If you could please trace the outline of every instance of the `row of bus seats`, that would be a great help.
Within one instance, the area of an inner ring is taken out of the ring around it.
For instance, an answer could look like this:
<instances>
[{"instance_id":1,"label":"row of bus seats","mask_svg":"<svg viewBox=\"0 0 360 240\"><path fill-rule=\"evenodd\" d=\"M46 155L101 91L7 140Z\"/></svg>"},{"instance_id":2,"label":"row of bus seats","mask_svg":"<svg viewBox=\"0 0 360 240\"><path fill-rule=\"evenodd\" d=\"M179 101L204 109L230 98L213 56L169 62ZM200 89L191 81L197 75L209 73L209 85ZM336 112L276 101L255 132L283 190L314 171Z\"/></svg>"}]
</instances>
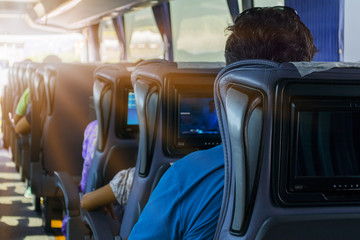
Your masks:
<instances>
[{"instance_id":1,"label":"row of bus seats","mask_svg":"<svg viewBox=\"0 0 360 240\"><path fill-rule=\"evenodd\" d=\"M24 73L26 69L27 63L25 60L25 62L14 64L13 71L10 72L12 79L16 79L10 82L7 90L6 88L7 94L6 98L7 103L3 105L7 111L5 112L15 113L16 108L16 104L13 104L13 102L17 102L20 98L22 93L25 89L25 82L26 82ZM5 136L4 145L7 146L11 146L12 153L13 159L16 165L16 168L19 169L21 153L20 154L21 149L17 143L22 141L21 140L20 136L16 136L13 131L14 131L13 124L6 113L3 117L5 119L8 126L4 132ZM24 138L24 142L28 139Z\"/></svg>"},{"instance_id":2,"label":"row of bus seats","mask_svg":"<svg viewBox=\"0 0 360 240\"><path fill-rule=\"evenodd\" d=\"M196 150L208 148L220 143L220 139L216 133L204 134L188 133L193 124L201 119L195 117L197 111L203 112L202 108L207 106L213 98L213 86L216 75L220 71L222 64L213 63L185 64L160 61L148 61L139 64L134 71L132 78L138 110L140 127L139 150L134 181L125 210L120 232L120 237L125 240L129 235L147 201L154 186L172 162ZM193 119L182 119L185 114L190 114ZM196 102L201 109L196 109ZM202 107L200 102L206 103Z\"/></svg>"},{"instance_id":3,"label":"row of bus seats","mask_svg":"<svg viewBox=\"0 0 360 240\"><path fill-rule=\"evenodd\" d=\"M14 64L13 68L10 69L9 80L10 78L9 84L4 89L3 108L4 112L3 117L4 125L3 123L4 131L4 146L6 147L11 146L13 160L16 164L16 168L21 171L21 179L23 180L28 179L29 175L28 171L21 167L23 163L28 161L22 157L24 156L28 156L29 146L30 139L28 135L23 135L17 136L14 132L14 125L12 121L12 117L14 116L17 104L22 94L29 84L29 75L32 70L33 69L29 67L31 62L27 61L22 62ZM8 113L11 113L9 118Z\"/></svg>"},{"instance_id":4,"label":"row of bus seats","mask_svg":"<svg viewBox=\"0 0 360 240\"><path fill-rule=\"evenodd\" d=\"M280 64L268 61L242 61L228 66L219 73L215 86L215 99L219 120L219 124L225 152L225 179L224 198L215 239L357 239L356 227L360 220L359 195L360 175L357 126L359 120L360 66L343 64L289 63ZM75 160L63 159L65 149L46 154L58 153L57 157L45 157L41 154L42 144L35 147L39 152L33 161L33 139L30 145L32 167L41 169L43 173L46 166L57 166L58 162L52 162L36 167L53 158L69 165L48 168L46 175L38 175L46 179L46 191L42 190L38 195L53 197L60 195L58 191L51 195L49 186L56 186L63 191L67 213L70 217L68 228L68 239L80 239L92 233L98 239L110 239L116 236L126 239L148 199L152 189L170 163L193 151L218 144L220 140L215 135L188 135L181 130L187 119L181 119L187 110L180 107L186 103L206 101L212 97L212 85L220 68L203 64L184 65L157 60L144 62L135 67L130 65L104 65L97 68L93 77L94 66L72 65L38 66L32 81L28 80L31 91L32 102L38 106L38 113L42 112L46 104L44 120L37 126L42 130L41 139L46 139L48 116L62 107L54 103L61 100L61 92L73 85L74 90L62 100L75 105L78 100L72 99L71 95L78 95L76 85L83 87L79 82L83 81L92 86L97 118L99 122L99 139L86 191L91 191L107 183L118 170L136 165L136 174L128 202L121 222L112 221L100 211L86 212L79 208L79 196L73 176L78 176L75 165L81 161L81 145L71 150L79 153ZM14 112L14 106L9 103L18 99L24 87L15 79L23 74L16 74L19 63L11 70L11 82L4 93L4 110ZM135 92L139 123L139 148L136 161L136 128L127 122L129 92ZM62 120L66 126L62 129L71 129L71 135L77 131L70 127L78 113L72 113ZM330 168L335 168L344 162L351 162L337 174L323 174ZM89 92L81 101L84 109L88 109ZM316 141L308 134L317 135L316 144L305 146L304 141ZM4 141L11 145L11 137L4 130ZM80 75L78 83L66 81ZM332 145L326 140L332 133L332 141L339 140ZM310 174L305 171L312 168L321 169ZM32 186L36 189L36 180L30 177ZM318 155L322 160L321 164L314 162ZM55 179L50 177L50 170L55 171ZM83 131L88 118L78 132ZM86 229L85 225L90 226L91 232ZM4 124L11 124L4 118ZM344 137L339 132L347 132ZM37 114L40 119L44 114ZM341 131L333 130L341 127ZM43 163L39 163L40 155Z\"/></svg>"},{"instance_id":5,"label":"row of bus seats","mask_svg":"<svg viewBox=\"0 0 360 240\"><path fill-rule=\"evenodd\" d=\"M83 239L86 235L91 234L97 239L111 239L117 236L127 237L146 203L154 186L172 162L193 151L210 147L220 143L219 134L213 134L180 136L178 131L181 123L177 119L181 113L179 100L181 95L185 104L194 103L199 96L206 105L212 98L213 85L216 75L220 70L221 64L178 64L160 60L150 60L137 65L131 76L132 87L130 83L130 69L120 65L109 65L101 66L95 71L94 96L97 118L99 122L99 135L98 144L90 170L86 192L94 190L107 183L118 170L134 166L136 161L136 173L132 189L123 216L118 211L119 221L114 221L104 215L102 211L87 212L79 208L79 197L73 197L77 190L65 173L56 173L58 187L64 192L67 213L70 217L67 227L67 239ZM134 138L135 129L127 120L129 95L134 90L138 115L139 127L139 149L137 159L134 150L138 147ZM87 231L86 225L90 227L91 231ZM192 109L198 112L203 109ZM177 121L178 125L174 125Z\"/></svg>"},{"instance_id":6,"label":"row of bus seats","mask_svg":"<svg viewBox=\"0 0 360 240\"><path fill-rule=\"evenodd\" d=\"M196 100L197 105L211 101L215 77L215 102L225 154L225 172L224 197L215 239L356 239L360 214L359 201L360 169L357 131L359 127L360 66L343 64L293 63L280 64L269 61L242 61L229 65L220 72L221 66L215 64L195 63L188 64L172 63L161 60L152 60L140 63L136 67L130 64L92 66L65 64L37 67L31 84L32 103L38 102L43 97L42 106L46 105L46 116L39 126L42 130L39 155L31 163L30 182L37 196L45 196L48 205L54 197L64 198L66 211L69 216L67 239L83 239L91 234L97 239L127 238L158 180L172 162L193 151L210 147L221 143L217 132L190 131L191 120L188 115L202 110L186 108ZM114 221L99 211L86 212L79 208L80 196L76 186L81 167L81 145L83 128L90 120L88 116L88 100L92 89L99 129L97 147L88 179L86 193L105 185L118 170L136 165L135 178L126 207L120 221ZM11 99L6 91L4 110L14 112L14 106L9 101L18 98L24 86L17 82L19 63L11 71L11 83L7 87L14 90ZM139 145L137 145L137 128L128 122L129 94L135 93L139 127ZM335 168L342 163L341 173L328 173L330 168ZM44 144L44 140L55 143L60 149L52 148ZM81 104L81 109L73 112L72 107ZM43 107L37 107L40 118ZM314 141L317 143L305 145L305 141ZM11 137L6 136L7 142L11 146ZM48 216L50 220L54 215L49 211ZM330 134L335 143L329 143ZM312 159L322 159L320 164ZM40 76L45 77L41 84ZM351 162L347 166L342 162ZM32 157L32 140L30 150ZM311 136L318 136L315 140Z\"/></svg>"},{"instance_id":7,"label":"row of bus seats","mask_svg":"<svg viewBox=\"0 0 360 240\"><path fill-rule=\"evenodd\" d=\"M92 162L90 166L85 192L89 192L95 190L109 182L116 173L120 170L129 168L135 166L138 147L137 134L138 136L138 129L137 122L128 122L128 114L134 114L135 108L128 108L129 102L133 96L133 92L130 79L131 70L134 68L134 64L117 64L115 65L101 65L95 70L94 75L93 96L95 105L96 117L98 124L98 136L97 143ZM106 229L110 225L106 224L109 220L114 225L119 225L119 223L106 218L101 211L86 212L80 208L80 200L82 193L79 194L77 188L73 183L66 172L56 172L56 184L61 189L64 194L66 214L68 214L67 235L67 239L82 239L90 233L85 226L89 225L91 230L100 225L102 229Z\"/></svg>"},{"instance_id":8,"label":"row of bus seats","mask_svg":"<svg viewBox=\"0 0 360 240\"><path fill-rule=\"evenodd\" d=\"M34 71L38 64L27 61L23 62L14 64L9 73L9 84L5 86L4 90L2 103L3 107L3 136L4 147L8 147L11 146L12 153L12 157L17 169L21 172L21 180L30 180L30 169L29 165L30 163L29 159L30 159L31 146L36 145L36 141L31 138L37 136L37 134L29 135L16 135L14 129L14 124L12 118L15 113L17 104L22 94L28 85L31 90L31 87L41 73ZM30 98L36 94L32 93L30 97ZM39 205L37 205L37 210L39 210ZM33 132L36 133L35 129ZM33 145L30 144L32 141Z\"/></svg>"},{"instance_id":9,"label":"row of bus seats","mask_svg":"<svg viewBox=\"0 0 360 240\"><path fill-rule=\"evenodd\" d=\"M81 151L84 131L87 125L90 121L89 106L89 99L92 94L93 78L93 72L97 65L75 64L57 64L59 65L45 66L44 81L46 100L46 116L44 122L40 145L41 151L39 161L31 164L31 189L35 195L45 197L45 229L50 231L51 219L63 219L62 211L57 211L62 205L59 199L54 179L54 171L66 171L72 178L73 182L78 183L81 178L83 160L81 155ZM56 215L60 212L59 216Z\"/></svg>"},{"instance_id":10,"label":"row of bus seats","mask_svg":"<svg viewBox=\"0 0 360 240\"><path fill-rule=\"evenodd\" d=\"M10 132L10 136L4 136L4 140L10 138L11 149L15 149L13 156L16 165L20 170L23 180L28 181L35 198L35 209L40 212L40 197L44 197L45 207L43 212L45 221L45 227L48 232L51 228L51 219L62 219L61 203L57 197L56 188L54 182L54 171L66 171L73 177L73 181L79 181L81 174L82 166L81 149L84 129L90 121L89 108L89 98L92 94L94 65L51 63L45 63L41 64L29 62L16 63L12 69L8 86L13 89L11 96L5 96L6 115L10 113L14 114L17 103L23 91L28 87L30 91L31 120L31 134L18 136L14 131Z\"/></svg>"},{"instance_id":11,"label":"row of bus seats","mask_svg":"<svg viewBox=\"0 0 360 240\"><path fill-rule=\"evenodd\" d=\"M359 220L359 209L356 202L359 198L356 188L333 189L333 182L348 182L349 175L341 179L322 178L331 183L314 193L302 191L306 181L299 187L289 187L286 182L291 175L287 166L293 166L297 160L288 156L296 147L298 137L291 136L292 130L284 130L297 123L291 116L305 112L330 112L347 111L351 113L358 111L359 79L360 69L344 67L325 71L336 66L331 64L317 67L316 63L302 64L280 64L268 61L243 61L226 67L219 75L215 87L215 94L225 152L225 181L224 200L215 239L342 239L345 235L347 240L357 238L355 227ZM179 64L160 61L147 61L137 66L132 75L132 80L136 97L140 127L140 141L135 180L123 218L119 234L121 239L126 239L145 205L158 174L161 176L170 163L198 148L197 142L191 141L191 146L187 145L185 140L178 135L179 127L177 120L182 112L181 107L183 98L196 98L197 103L201 102L200 97L208 98L208 89L212 90L212 82L219 69L206 69L202 63L197 69L184 67ZM117 231L102 222L101 225L92 224L92 231L98 239L112 238L117 235ZM350 152L357 148L356 138L346 142L352 144L344 149ZM352 118L352 125L360 119L358 112ZM298 110L293 110L294 105L300 105ZM314 176L314 182L323 176ZM307 104L315 107L306 109ZM350 132L359 128L350 128ZM329 128L324 131L333 131ZM289 143L294 138L293 143Z\"/></svg>"},{"instance_id":12,"label":"row of bus seats","mask_svg":"<svg viewBox=\"0 0 360 240\"><path fill-rule=\"evenodd\" d=\"M181 123L176 120L180 113L178 96L184 96L185 105L200 95L204 103L212 99L212 86L221 64L198 64L182 65L161 60L142 62L133 74L134 91L130 81L130 75L135 66L131 64L101 65L95 70L96 66L80 64L40 64L28 62L15 64L11 71L13 73L18 72L16 66L24 64L28 71L26 80L22 80L23 84L16 85L16 99L7 101L13 103L12 110L5 110L13 113L19 98L26 87L30 87L31 117L31 131L28 151L22 154L19 166L36 197L36 209L39 210L39 199L43 196L45 205L43 211L46 231L50 230L50 219L62 219L61 204L63 197L65 210L69 217L67 229L69 239L77 239L91 233L97 238L102 239L107 229L111 230L111 236L120 235L120 222L112 221L99 211L90 212L82 211L79 207L80 197L77 188L82 169L81 143L85 126L90 122L88 105L92 87L96 115L99 125L98 142L90 170L86 192L92 191L104 185L121 169L137 166L134 188L130 195L130 202L135 204L128 204L121 229L124 236L128 235L140 214L149 197L155 178L156 183L172 162L193 151L210 147L220 143L219 134L206 134L202 136L191 134L182 136L179 130ZM140 141L139 155L137 159L137 126L127 121L129 94L135 93L137 106L142 106L138 109L140 128ZM10 80L12 85L20 78L16 74ZM202 109L194 109L198 116ZM91 232L87 231L86 225L90 226Z\"/></svg>"}]
</instances>

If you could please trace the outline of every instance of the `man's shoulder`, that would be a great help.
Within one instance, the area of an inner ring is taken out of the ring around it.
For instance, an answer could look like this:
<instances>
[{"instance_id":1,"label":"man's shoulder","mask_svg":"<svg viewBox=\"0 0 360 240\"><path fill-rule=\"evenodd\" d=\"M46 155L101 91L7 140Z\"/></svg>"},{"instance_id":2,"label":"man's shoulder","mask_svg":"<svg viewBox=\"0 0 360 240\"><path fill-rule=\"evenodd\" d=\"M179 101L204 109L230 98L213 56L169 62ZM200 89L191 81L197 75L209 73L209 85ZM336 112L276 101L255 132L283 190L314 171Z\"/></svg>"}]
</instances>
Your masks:
<instances>
[{"instance_id":1,"label":"man's shoulder","mask_svg":"<svg viewBox=\"0 0 360 240\"><path fill-rule=\"evenodd\" d=\"M186 161L191 161L195 159L197 159L201 160L205 158L215 158L222 157L223 159L223 146L221 145L219 145L215 147L209 149L196 151L194 152L189 154L177 162L178 163L180 163Z\"/></svg>"},{"instance_id":2,"label":"man's shoulder","mask_svg":"<svg viewBox=\"0 0 360 240\"><path fill-rule=\"evenodd\" d=\"M224 146L220 145L210 149L197 151L190 154L181 159L174 163L173 168L175 171L184 172L194 171L198 172L203 170L206 171L211 171L211 169L222 167L224 166L224 160L223 147Z\"/></svg>"}]
</instances>

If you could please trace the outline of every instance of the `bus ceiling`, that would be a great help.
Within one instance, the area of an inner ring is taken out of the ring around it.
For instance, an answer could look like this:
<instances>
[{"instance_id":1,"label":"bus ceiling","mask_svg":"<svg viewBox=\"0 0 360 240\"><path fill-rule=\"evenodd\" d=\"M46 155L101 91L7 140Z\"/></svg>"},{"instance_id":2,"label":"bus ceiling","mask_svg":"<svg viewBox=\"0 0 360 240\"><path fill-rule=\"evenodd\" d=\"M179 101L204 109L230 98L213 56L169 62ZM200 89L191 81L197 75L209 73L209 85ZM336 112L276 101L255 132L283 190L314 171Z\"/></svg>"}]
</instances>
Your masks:
<instances>
[{"instance_id":1,"label":"bus ceiling","mask_svg":"<svg viewBox=\"0 0 360 240\"><path fill-rule=\"evenodd\" d=\"M121 55L118 60L123 61L132 60L128 56L129 44L125 36L125 27L124 14L130 12L135 12L142 9L152 9L155 22L163 43L163 51L162 58L172 61L174 60L172 25L170 14L170 4L180 0L72 0L0 0L0 18L7 23L0 26L0 35L34 35L56 33L64 33L79 32L84 33L88 46L87 59L92 62L97 62L101 61L100 52L100 45L102 40L99 37L99 27L102 20L107 19L111 20L119 42ZM253 0L226 0L226 1L232 20L238 15L241 9L246 9L253 6ZM190 7L187 10L187 16L198 16L198 10Z\"/></svg>"},{"instance_id":2,"label":"bus ceiling","mask_svg":"<svg viewBox=\"0 0 360 240\"><path fill-rule=\"evenodd\" d=\"M88 26L100 22L103 17L115 17L121 15L126 12L137 10L144 7L154 6L168 1L166 0L104 0L100 1L96 0L17 0L13 1L7 0L0 0L0 17L9 24L3 24L0 28L0 34L35 34L71 32L78 31ZM239 7L238 0L227 0L230 12L233 18L239 13ZM242 9L250 8L253 4L253 0L242 0Z\"/></svg>"},{"instance_id":3,"label":"bus ceiling","mask_svg":"<svg viewBox=\"0 0 360 240\"><path fill-rule=\"evenodd\" d=\"M101 1L95 0L70 0L54 1L58 3L47 3L53 1L45 0L41 0L35 5L33 9L36 15L36 21L41 24L60 26L66 26L70 29L78 29L90 24L98 22L101 18L105 16L118 15L124 12L131 10L132 8L153 5L163 1L159 0L146 1L142 0L105 0Z\"/></svg>"}]
</instances>

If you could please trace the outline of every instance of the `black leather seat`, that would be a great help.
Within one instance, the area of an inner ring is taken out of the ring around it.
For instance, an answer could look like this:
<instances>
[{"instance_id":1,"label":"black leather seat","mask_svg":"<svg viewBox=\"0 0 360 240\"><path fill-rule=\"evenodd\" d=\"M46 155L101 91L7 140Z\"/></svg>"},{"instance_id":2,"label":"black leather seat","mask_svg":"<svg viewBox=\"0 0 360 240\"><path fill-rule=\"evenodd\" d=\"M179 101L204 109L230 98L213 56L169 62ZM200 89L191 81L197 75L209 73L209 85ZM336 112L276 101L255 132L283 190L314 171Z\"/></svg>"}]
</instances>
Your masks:
<instances>
[{"instance_id":1,"label":"black leather seat","mask_svg":"<svg viewBox=\"0 0 360 240\"><path fill-rule=\"evenodd\" d=\"M88 179L85 192L90 192L108 183L118 171L135 166L138 147L138 143L137 139L138 133L138 126L131 127L127 125L126 121L128 93L133 92L131 82L130 75L135 65L125 63L124 64L104 65L97 68L94 75L94 83L93 94L95 105L96 116L98 121L99 129L98 139L93 161L89 173L92 177Z\"/></svg>"},{"instance_id":2,"label":"black leather seat","mask_svg":"<svg viewBox=\"0 0 360 240\"><path fill-rule=\"evenodd\" d=\"M135 166L138 145L137 138L137 134L138 130L137 126L131 127L127 126L126 119L128 100L128 92L132 90L130 76L133 64L116 64L112 65L102 65L97 68L94 73L94 78L93 95L95 106L96 116L98 123L98 133L97 144L89 171L86 186L85 192L89 192L101 187L109 182L118 171ZM112 231L109 224L116 224L116 221L109 221L101 210L92 212L87 212L81 209L79 204L80 198L76 186L69 180L69 176L63 172L55 172L57 184L64 193L67 215L68 213L67 235L68 239L76 239L85 238L90 232L86 231L85 224L89 225L92 234L98 239L100 232L104 233L105 227L108 231L112 236ZM107 239L106 235L102 235L103 239Z\"/></svg>"},{"instance_id":3,"label":"black leather seat","mask_svg":"<svg viewBox=\"0 0 360 240\"><path fill-rule=\"evenodd\" d=\"M8 81L6 85L5 84L2 93L2 102L1 106L2 116L2 120L3 144L4 149L8 149L10 145L10 131L11 125L8 113L11 112L10 107L12 99L11 100L12 92L12 75L13 67L9 67L8 77Z\"/></svg>"},{"instance_id":4,"label":"black leather seat","mask_svg":"<svg viewBox=\"0 0 360 240\"><path fill-rule=\"evenodd\" d=\"M204 94L204 91L212 97L212 91L215 78L221 67L221 64L191 63L173 63L162 60L149 60L141 63L137 66L132 75L132 83L134 88L139 121L140 138L139 139L139 151L133 184L125 211L121 226L120 235L121 239L126 239L129 235L141 212L147 202L151 192L154 187L154 181L158 181L162 175L170 165L168 164L194 151L205 147L190 145L174 141L177 129L174 124L180 113L176 100L179 96L177 91L186 91L196 95L196 93Z\"/></svg>"},{"instance_id":5,"label":"black leather seat","mask_svg":"<svg viewBox=\"0 0 360 240\"><path fill-rule=\"evenodd\" d=\"M360 89L360 65L339 63L277 63L263 60L250 60L234 63L226 67L218 76L215 86L215 98L225 154L225 182L223 203L215 239L268 239L358 239L357 227L360 222L360 213L358 187L349 183L349 188L341 188L344 179L357 179L349 175L332 177L321 173L309 173L310 165L317 159L322 159L323 163L314 165L320 169L325 165L334 165L329 160L334 154L326 142L330 139L335 140L328 133L334 134L334 129L341 128L341 122L337 121L337 127L330 129L329 122L333 121L329 116L344 116L348 119L357 119L359 112L356 106ZM350 140L347 136L343 160L349 160L353 163L359 159L344 156L358 147L353 145L358 138L354 137ZM312 156L304 160L303 154L310 152ZM310 123L311 116L316 116L317 120ZM339 148L339 144L332 145L333 150ZM307 163L308 168L301 165L303 160ZM338 138L342 136L335 131ZM307 185L306 180L312 184ZM312 149L308 152L305 148ZM320 183L325 183L321 188Z\"/></svg>"},{"instance_id":6,"label":"black leather seat","mask_svg":"<svg viewBox=\"0 0 360 240\"><path fill-rule=\"evenodd\" d=\"M31 63L30 61L23 61L17 65L16 91L15 100L13 108L14 108L13 115L14 116L16 111L17 105L23 93L27 87L26 74L27 65ZM14 139L14 159L17 170L21 171L21 167L22 149L23 141L26 149L28 146L28 138L24 137L24 139L23 140L21 136L15 134L15 132L13 129ZM24 180L23 176L21 179Z\"/></svg>"},{"instance_id":7,"label":"black leather seat","mask_svg":"<svg viewBox=\"0 0 360 240\"><path fill-rule=\"evenodd\" d=\"M30 153L29 159L30 185L32 189L36 188L35 184L32 183L31 179L36 178L31 175L37 172L31 170L33 162L35 167L40 160L41 146L40 147L43 128L47 113L47 107L44 78L45 64L40 64L42 65L37 66L34 74L33 79L30 90L31 104L31 131L30 142L31 142L29 151ZM40 196L36 195L34 199L35 211L40 212Z\"/></svg>"},{"instance_id":8,"label":"black leather seat","mask_svg":"<svg viewBox=\"0 0 360 240\"><path fill-rule=\"evenodd\" d=\"M20 164L20 173L21 179L26 180L30 180L30 162L31 146L33 138L32 134L30 133L28 134L24 134L20 135L21 141L21 152L20 157L21 155ZM41 64L32 62L27 64L25 73L23 77L23 81L25 86L30 89L29 90L29 103L31 111L32 111L32 103L36 101L35 98L34 100L36 94L34 86L34 82L36 77L36 72L37 68L41 66ZM36 145L36 137L38 136L34 136L35 140L34 142ZM34 121L38 121L36 117ZM35 135L36 135L36 131L34 130ZM37 124L37 122L36 123L33 124Z\"/></svg>"},{"instance_id":9,"label":"black leather seat","mask_svg":"<svg viewBox=\"0 0 360 240\"><path fill-rule=\"evenodd\" d=\"M46 64L44 74L44 84L46 96L46 114L42 131L40 149L41 147L40 157L37 162L31 162L31 184L32 190L36 197L42 196L45 197L45 205L46 209L45 214L45 227L47 231L50 230L50 222L51 218L62 218L62 213L53 213L51 209L62 207L56 195L56 188L54 180L54 171L62 171L66 172L73 177L75 182L79 182L81 174L83 161L81 153L84 129L90 121L89 116L89 98L92 94L93 78L93 72L97 65L71 64Z\"/></svg>"},{"instance_id":10,"label":"black leather seat","mask_svg":"<svg viewBox=\"0 0 360 240\"><path fill-rule=\"evenodd\" d=\"M6 84L4 86L2 90L2 102L1 106L2 116L2 122L3 142L3 148L8 149L10 145L10 135L11 125L8 113L13 109L9 106L12 106L13 83L13 74L14 68L12 65L8 70L8 80Z\"/></svg>"},{"instance_id":11,"label":"black leather seat","mask_svg":"<svg viewBox=\"0 0 360 240\"><path fill-rule=\"evenodd\" d=\"M15 163L15 144L16 140L15 138L14 127L11 121L10 116L13 117L15 112L17 102L18 102L19 98L17 92L18 87L17 80L17 75L18 67L19 63L14 63L12 67L11 76L9 84L9 90L7 99L7 110L6 114L8 126L8 134L9 144L11 148L12 158L12 159Z\"/></svg>"}]
</instances>

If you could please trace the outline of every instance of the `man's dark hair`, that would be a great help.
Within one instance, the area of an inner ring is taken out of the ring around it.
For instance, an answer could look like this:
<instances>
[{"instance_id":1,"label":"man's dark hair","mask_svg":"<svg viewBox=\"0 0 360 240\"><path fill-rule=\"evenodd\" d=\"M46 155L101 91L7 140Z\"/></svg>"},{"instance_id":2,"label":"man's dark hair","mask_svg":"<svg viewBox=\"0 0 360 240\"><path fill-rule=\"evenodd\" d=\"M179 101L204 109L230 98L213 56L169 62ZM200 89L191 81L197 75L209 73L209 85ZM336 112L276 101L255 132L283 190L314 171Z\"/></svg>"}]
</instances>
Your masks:
<instances>
[{"instance_id":1,"label":"man's dark hair","mask_svg":"<svg viewBox=\"0 0 360 240\"><path fill-rule=\"evenodd\" d=\"M236 18L234 25L228 27L227 29L230 33L225 46L225 56L226 64L230 64L236 61L247 59L265 59L280 62L303 61L311 61L317 50L313 42L313 38L310 31L300 19L295 10L288 7L271 7L269 8L253 8L246 10Z\"/></svg>"}]
</instances>

